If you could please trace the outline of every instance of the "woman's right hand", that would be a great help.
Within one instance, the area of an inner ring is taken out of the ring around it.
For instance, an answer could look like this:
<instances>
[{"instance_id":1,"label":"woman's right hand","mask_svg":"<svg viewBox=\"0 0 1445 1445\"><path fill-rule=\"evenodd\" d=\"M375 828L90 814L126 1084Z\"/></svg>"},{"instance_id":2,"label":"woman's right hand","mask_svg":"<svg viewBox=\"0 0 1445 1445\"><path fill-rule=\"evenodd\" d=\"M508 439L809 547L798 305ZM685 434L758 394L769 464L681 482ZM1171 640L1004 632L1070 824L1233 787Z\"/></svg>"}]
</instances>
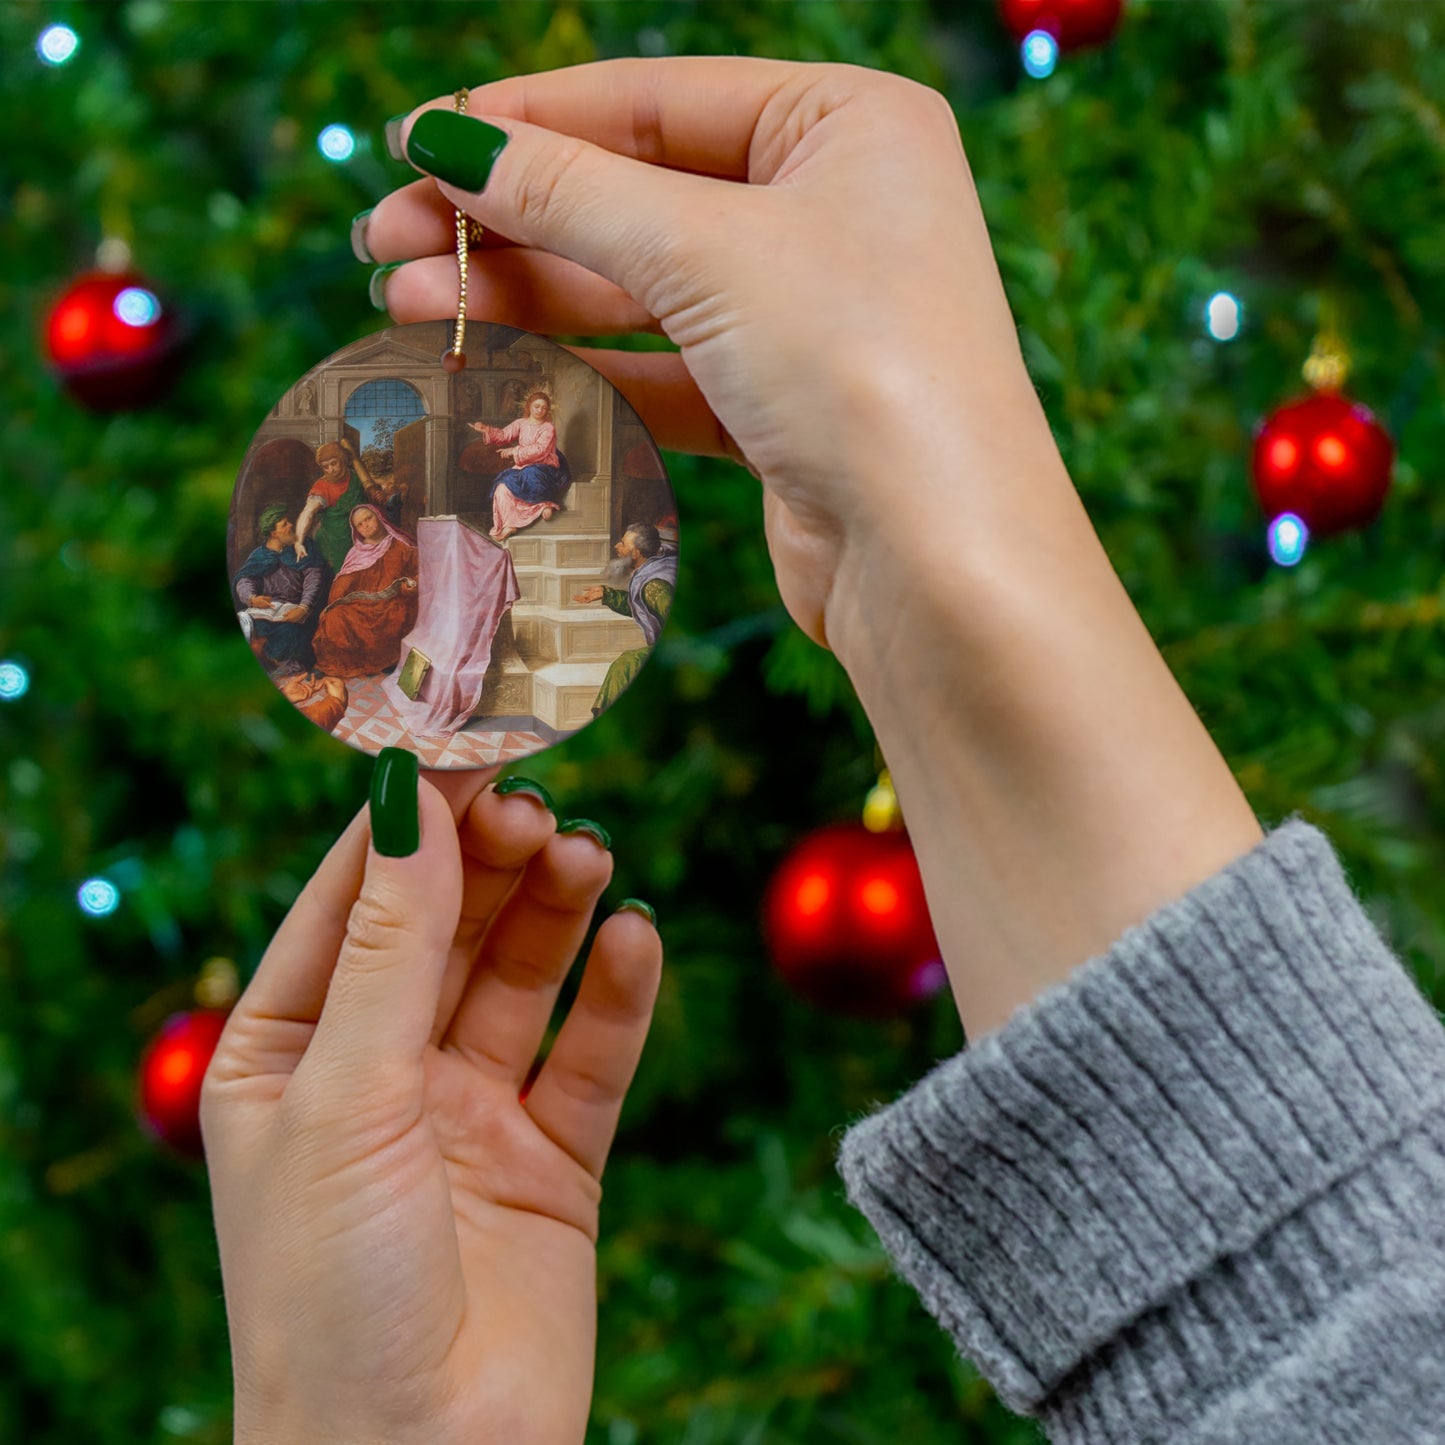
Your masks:
<instances>
[{"instance_id":1,"label":"woman's right hand","mask_svg":"<svg viewBox=\"0 0 1445 1445\"><path fill-rule=\"evenodd\" d=\"M813 637L836 644L859 597L865 556L916 545L920 516L967 541L966 513L1003 510L1003 500L976 495L1002 452L1018 471L1038 459L1063 471L1025 367L952 111L937 92L892 75L847 66L711 57L611 61L498 82L472 90L467 117L440 98L409 117L391 139L439 182L420 181L381 200L366 223L365 243L377 261L419 258L387 275L386 303L398 322L439 319L455 313L454 204L510 242L473 250L468 302L474 315L546 333L665 332L681 353L583 352L619 386L662 446L743 459L764 481L768 539L784 602ZM872 460L886 438L890 463Z\"/></svg>"},{"instance_id":2,"label":"woman's right hand","mask_svg":"<svg viewBox=\"0 0 1445 1445\"><path fill-rule=\"evenodd\" d=\"M473 90L465 117L443 97L389 129L388 140L431 176L380 201L364 234L378 261L419 258L386 276L386 303L399 322L448 318L457 306L454 205L484 224L493 243L474 249L468 297L472 315L548 334L665 333L679 353L588 351L664 447L741 457L762 478L768 542L782 598L796 621L844 663L888 759L927 889L932 919L970 1037L976 1038L1136 923L1254 845L1260 830L1228 767L1166 666L1092 530L1028 375L954 117L939 94L896 76L857 68L715 57L614 61L505 80Z\"/></svg>"}]
</instances>

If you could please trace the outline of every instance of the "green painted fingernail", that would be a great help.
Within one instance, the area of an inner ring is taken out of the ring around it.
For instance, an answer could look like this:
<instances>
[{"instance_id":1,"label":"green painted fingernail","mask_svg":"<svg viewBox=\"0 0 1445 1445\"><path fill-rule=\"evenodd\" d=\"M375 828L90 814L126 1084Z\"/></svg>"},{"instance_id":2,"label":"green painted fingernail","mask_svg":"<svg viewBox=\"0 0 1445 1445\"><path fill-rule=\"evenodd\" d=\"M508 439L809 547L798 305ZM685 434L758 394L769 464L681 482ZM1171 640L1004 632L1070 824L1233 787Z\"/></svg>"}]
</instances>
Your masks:
<instances>
[{"instance_id":1,"label":"green painted fingernail","mask_svg":"<svg viewBox=\"0 0 1445 1445\"><path fill-rule=\"evenodd\" d=\"M547 789L541 784L533 780L519 776L511 776L494 785L494 792L501 797L519 793L534 797L541 802L549 811L556 812L555 803Z\"/></svg>"},{"instance_id":2,"label":"green painted fingernail","mask_svg":"<svg viewBox=\"0 0 1445 1445\"><path fill-rule=\"evenodd\" d=\"M369 284L369 297L374 307L379 310L386 311L385 288L387 275L403 264L403 261L379 266L372 274Z\"/></svg>"},{"instance_id":3,"label":"green painted fingernail","mask_svg":"<svg viewBox=\"0 0 1445 1445\"><path fill-rule=\"evenodd\" d=\"M616 912L631 911L640 914L646 918L650 924L656 926L656 914L654 909L644 901L636 898L629 898L623 900L617 907Z\"/></svg>"},{"instance_id":4,"label":"green painted fingernail","mask_svg":"<svg viewBox=\"0 0 1445 1445\"><path fill-rule=\"evenodd\" d=\"M370 811L373 842L378 854L390 857L406 857L416 852L419 846L418 760L416 755L403 749L387 746L378 755L371 782Z\"/></svg>"},{"instance_id":5,"label":"green painted fingernail","mask_svg":"<svg viewBox=\"0 0 1445 1445\"><path fill-rule=\"evenodd\" d=\"M452 185L469 192L480 192L485 186L496 160L508 142L509 136L502 130L485 122L452 111L433 109L423 112L413 125L406 142L406 158L417 167Z\"/></svg>"},{"instance_id":6,"label":"green painted fingernail","mask_svg":"<svg viewBox=\"0 0 1445 1445\"><path fill-rule=\"evenodd\" d=\"M404 161L405 157L402 141L402 128L409 112L388 118L384 126L384 137L387 151L393 160Z\"/></svg>"},{"instance_id":7,"label":"green painted fingernail","mask_svg":"<svg viewBox=\"0 0 1445 1445\"><path fill-rule=\"evenodd\" d=\"M367 247L366 234L367 224L372 213L372 207L357 214L352 220L350 230L350 244L356 258L362 263L376 265L376 260Z\"/></svg>"},{"instance_id":8,"label":"green painted fingernail","mask_svg":"<svg viewBox=\"0 0 1445 1445\"><path fill-rule=\"evenodd\" d=\"M610 850L612 845L611 839L606 829L594 821L586 819L572 819L560 824L557 831L561 834L585 833L589 835L605 849Z\"/></svg>"}]
</instances>

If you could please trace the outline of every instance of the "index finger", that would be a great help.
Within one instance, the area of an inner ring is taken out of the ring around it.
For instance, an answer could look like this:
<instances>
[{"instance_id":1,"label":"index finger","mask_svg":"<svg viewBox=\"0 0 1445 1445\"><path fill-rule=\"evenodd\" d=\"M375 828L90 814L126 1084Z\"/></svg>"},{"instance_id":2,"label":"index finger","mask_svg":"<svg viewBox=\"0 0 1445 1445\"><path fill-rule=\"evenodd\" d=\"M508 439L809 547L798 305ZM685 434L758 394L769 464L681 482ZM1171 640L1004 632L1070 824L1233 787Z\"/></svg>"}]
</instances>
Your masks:
<instances>
[{"instance_id":1,"label":"index finger","mask_svg":"<svg viewBox=\"0 0 1445 1445\"><path fill-rule=\"evenodd\" d=\"M617 58L479 85L470 92L468 108L473 113L515 119L586 141L614 153L677 170L726 179L759 181L770 177L755 174L754 139L771 129L762 124L770 106L815 81L820 67L776 60L733 56ZM447 96L417 109L452 108L453 100ZM785 103L778 117L780 122L792 107Z\"/></svg>"}]
</instances>

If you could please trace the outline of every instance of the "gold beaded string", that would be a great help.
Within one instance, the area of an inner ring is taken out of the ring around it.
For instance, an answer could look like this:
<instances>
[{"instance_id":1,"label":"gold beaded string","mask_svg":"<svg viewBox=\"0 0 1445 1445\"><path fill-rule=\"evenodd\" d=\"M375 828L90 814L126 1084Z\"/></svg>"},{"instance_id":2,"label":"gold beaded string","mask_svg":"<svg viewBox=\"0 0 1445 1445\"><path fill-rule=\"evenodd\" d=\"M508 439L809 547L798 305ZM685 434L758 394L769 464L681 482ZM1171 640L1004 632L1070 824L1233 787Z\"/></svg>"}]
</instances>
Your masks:
<instances>
[{"instance_id":1,"label":"gold beaded string","mask_svg":"<svg viewBox=\"0 0 1445 1445\"><path fill-rule=\"evenodd\" d=\"M469 219L463 211L455 210L456 248L459 276L459 302L452 349L443 360L447 370L461 370L465 365L464 344L467 314L467 303L469 240L473 238L480 242L482 232L479 225L469 233ZM454 108L457 113L465 114L469 98L469 89L461 88L454 93Z\"/></svg>"}]
</instances>

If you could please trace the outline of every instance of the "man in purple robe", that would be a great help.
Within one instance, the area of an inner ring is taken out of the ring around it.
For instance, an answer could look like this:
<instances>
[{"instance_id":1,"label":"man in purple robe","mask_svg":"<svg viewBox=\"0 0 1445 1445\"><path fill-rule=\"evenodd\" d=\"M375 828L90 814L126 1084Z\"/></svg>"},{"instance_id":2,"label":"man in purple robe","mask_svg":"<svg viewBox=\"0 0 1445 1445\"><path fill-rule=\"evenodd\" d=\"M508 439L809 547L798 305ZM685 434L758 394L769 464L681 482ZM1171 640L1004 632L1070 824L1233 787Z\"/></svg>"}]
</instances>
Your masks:
<instances>
[{"instance_id":1,"label":"man in purple robe","mask_svg":"<svg viewBox=\"0 0 1445 1445\"><path fill-rule=\"evenodd\" d=\"M260 543L243 563L234 580L242 628L267 671L274 676L288 676L314 667L312 640L331 573L319 551L297 558L295 526L284 505L274 504L263 511L258 524Z\"/></svg>"}]
</instances>

